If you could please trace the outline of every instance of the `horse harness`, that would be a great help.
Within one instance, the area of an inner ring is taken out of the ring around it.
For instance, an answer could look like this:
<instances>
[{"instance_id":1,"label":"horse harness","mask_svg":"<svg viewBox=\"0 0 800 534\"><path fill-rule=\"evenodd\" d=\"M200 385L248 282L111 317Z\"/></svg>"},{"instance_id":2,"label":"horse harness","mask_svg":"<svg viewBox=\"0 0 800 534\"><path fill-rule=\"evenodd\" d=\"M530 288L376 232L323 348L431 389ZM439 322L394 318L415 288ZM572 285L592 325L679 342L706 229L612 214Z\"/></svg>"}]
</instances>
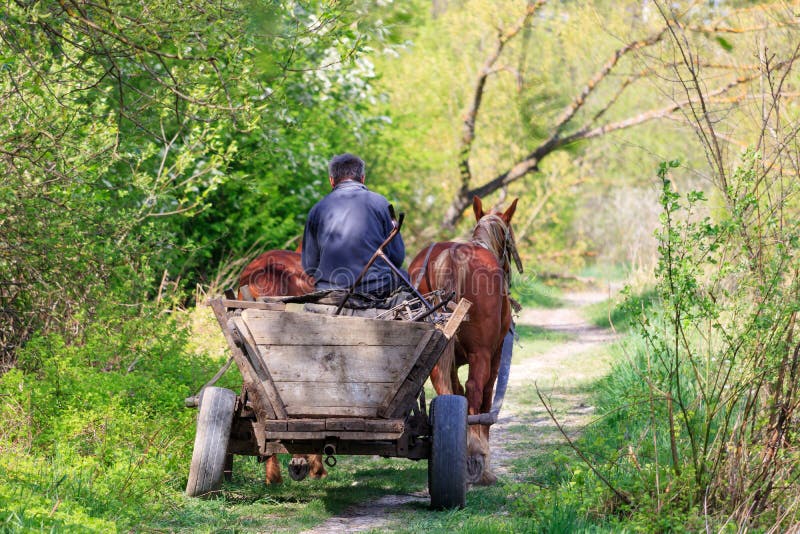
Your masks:
<instances>
[{"instance_id":1,"label":"horse harness","mask_svg":"<svg viewBox=\"0 0 800 534\"><path fill-rule=\"evenodd\" d=\"M522 262L517 250L513 230L498 214L487 214L479 220L473 234L472 243L490 251L500 260L506 281L506 287L510 288L510 266L512 259L519 273L523 272ZM427 267L435 244L430 244L428 248L420 271L415 278L414 287L418 288L424 276L430 287ZM492 239L493 243L474 238L479 228L483 229ZM519 303L509 296L510 303L517 312L521 310ZM498 223L503 230L503 235L499 237L496 227Z\"/></svg>"}]
</instances>

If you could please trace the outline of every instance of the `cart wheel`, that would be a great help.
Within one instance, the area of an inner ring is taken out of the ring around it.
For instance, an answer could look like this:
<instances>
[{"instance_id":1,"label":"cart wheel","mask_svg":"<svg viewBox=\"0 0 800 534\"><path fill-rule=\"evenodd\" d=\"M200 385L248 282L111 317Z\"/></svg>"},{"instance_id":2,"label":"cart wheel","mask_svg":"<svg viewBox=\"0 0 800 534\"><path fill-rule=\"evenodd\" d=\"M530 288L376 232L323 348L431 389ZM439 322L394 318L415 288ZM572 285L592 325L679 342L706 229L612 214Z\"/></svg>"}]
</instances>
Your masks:
<instances>
[{"instance_id":1,"label":"cart wheel","mask_svg":"<svg viewBox=\"0 0 800 534\"><path fill-rule=\"evenodd\" d=\"M432 508L439 509L461 508L465 506L467 474L466 470L467 448L467 399L459 395L442 395L434 398L430 408L430 419L432 428L430 457L428 461L428 482Z\"/></svg>"},{"instance_id":2,"label":"cart wheel","mask_svg":"<svg viewBox=\"0 0 800 534\"><path fill-rule=\"evenodd\" d=\"M196 435L186 491L187 495L194 497L207 495L221 487L226 461L226 455L234 413L236 394L232 391L224 388L214 387L208 387L203 390L200 400L196 429Z\"/></svg>"}]
</instances>

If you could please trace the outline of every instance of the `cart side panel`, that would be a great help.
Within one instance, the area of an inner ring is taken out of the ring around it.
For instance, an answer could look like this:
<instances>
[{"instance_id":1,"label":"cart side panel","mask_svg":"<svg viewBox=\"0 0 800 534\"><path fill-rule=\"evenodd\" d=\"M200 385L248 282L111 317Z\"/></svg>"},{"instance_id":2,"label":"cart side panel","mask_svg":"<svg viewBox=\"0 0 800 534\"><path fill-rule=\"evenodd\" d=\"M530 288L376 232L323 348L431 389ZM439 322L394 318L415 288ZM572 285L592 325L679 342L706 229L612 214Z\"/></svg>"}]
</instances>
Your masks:
<instances>
[{"instance_id":1,"label":"cart side panel","mask_svg":"<svg viewBox=\"0 0 800 534\"><path fill-rule=\"evenodd\" d=\"M393 385L389 383L367 383L363 384L349 383L338 383L285 382L276 384L281 395L286 405L286 410L290 417L337 416L351 416L376 417L378 407Z\"/></svg>"},{"instance_id":2,"label":"cart side panel","mask_svg":"<svg viewBox=\"0 0 800 534\"><path fill-rule=\"evenodd\" d=\"M244 309L241 313L241 330L246 332L245 342L255 367L263 370L266 385L274 384L276 399L284 404L287 418L302 418L326 416L400 418L413 404L424 382L448 341L464 318L470 304L462 300L445 328L440 329L429 323L386 321L360 317L329 316L305 312Z\"/></svg>"},{"instance_id":3,"label":"cart side panel","mask_svg":"<svg viewBox=\"0 0 800 534\"><path fill-rule=\"evenodd\" d=\"M416 345L422 335L434 328L430 323L422 323L378 320L360 317L332 316L304 312L274 311L247 309L242 312L242 316L247 322L257 345L307 345L321 343L328 345L347 346L359 345L384 346Z\"/></svg>"},{"instance_id":4,"label":"cart side panel","mask_svg":"<svg viewBox=\"0 0 800 534\"><path fill-rule=\"evenodd\" d=\"M269 370L276 384L281 382L348 383L380 383L393 382L404 377L408 373L407 356L415 350L414 345L382 346L291 345L287 346L275 346L259 345L258 349L264 361L268 362Z\"/></svg>"}]
</instances>

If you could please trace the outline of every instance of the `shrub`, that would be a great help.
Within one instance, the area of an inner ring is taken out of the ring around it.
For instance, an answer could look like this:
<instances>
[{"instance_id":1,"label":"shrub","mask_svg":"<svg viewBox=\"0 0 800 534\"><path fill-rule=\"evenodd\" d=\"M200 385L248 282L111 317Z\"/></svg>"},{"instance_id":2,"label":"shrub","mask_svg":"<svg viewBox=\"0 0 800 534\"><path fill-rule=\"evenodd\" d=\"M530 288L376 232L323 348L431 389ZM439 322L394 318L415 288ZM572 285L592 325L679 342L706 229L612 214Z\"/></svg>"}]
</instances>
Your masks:
<instances>
[{"instance_id":1,"label":"shrub","mask_svg":"<svg viewBox=\"0 0 800 534\"><path fill-rule=\"evenodd\" d=\"M123 315L117 307L100 311L98 320L88 325L81 344L66 344L61 336L54 334L33 338L20 353L17 367L0 377L0 410L4 423L0 436L0 470L7 474L0 481L0 523L14 528L63 529L78 528L107 532L134 524L139 517L151 515L180 499L190 459L194 428L194 412L183 408L183 399L195 393L213 373L216 363L209 358L186 352L187 332L176 319L151 308ZM236 387L234 374L224 379Z\"/></svg>"}]
</instances>

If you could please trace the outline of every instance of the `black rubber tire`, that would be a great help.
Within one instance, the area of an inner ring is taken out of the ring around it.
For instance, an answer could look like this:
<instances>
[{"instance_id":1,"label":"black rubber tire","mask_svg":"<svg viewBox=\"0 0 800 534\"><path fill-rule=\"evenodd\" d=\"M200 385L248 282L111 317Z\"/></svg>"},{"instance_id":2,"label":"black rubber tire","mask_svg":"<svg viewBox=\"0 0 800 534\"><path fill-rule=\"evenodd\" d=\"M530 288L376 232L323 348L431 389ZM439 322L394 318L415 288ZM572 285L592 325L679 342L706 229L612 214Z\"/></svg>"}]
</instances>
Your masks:
<instances>
[{"instance_id":1,"label":"black rubber tire","mask_svg":"<svg viewBox=\"0 0 800 534\"><path fill-rule=\"evenodd\" d=\"M236 397L234 392L225 388L213 387L207 387L201 392L196 428L196 433L192 458L186 490L187 495L193 497L207 496L220 489L222 484L226 460L227 449L233 420Z\"/></svg>"},{"instance_id":2,"label":"black rubber tire","mask_svg":"<svg viewBox=\"0 0 800 534\"><path fill-rule=\"evenodd\" d=\"M432 509L444 509L463 508L466 500L467 476L466 466L467 454L467 399L459 395L441 395L434 398L430 405L431 443L430 457L428 461L428 482Z\"/></svg>"}]
</instances>

